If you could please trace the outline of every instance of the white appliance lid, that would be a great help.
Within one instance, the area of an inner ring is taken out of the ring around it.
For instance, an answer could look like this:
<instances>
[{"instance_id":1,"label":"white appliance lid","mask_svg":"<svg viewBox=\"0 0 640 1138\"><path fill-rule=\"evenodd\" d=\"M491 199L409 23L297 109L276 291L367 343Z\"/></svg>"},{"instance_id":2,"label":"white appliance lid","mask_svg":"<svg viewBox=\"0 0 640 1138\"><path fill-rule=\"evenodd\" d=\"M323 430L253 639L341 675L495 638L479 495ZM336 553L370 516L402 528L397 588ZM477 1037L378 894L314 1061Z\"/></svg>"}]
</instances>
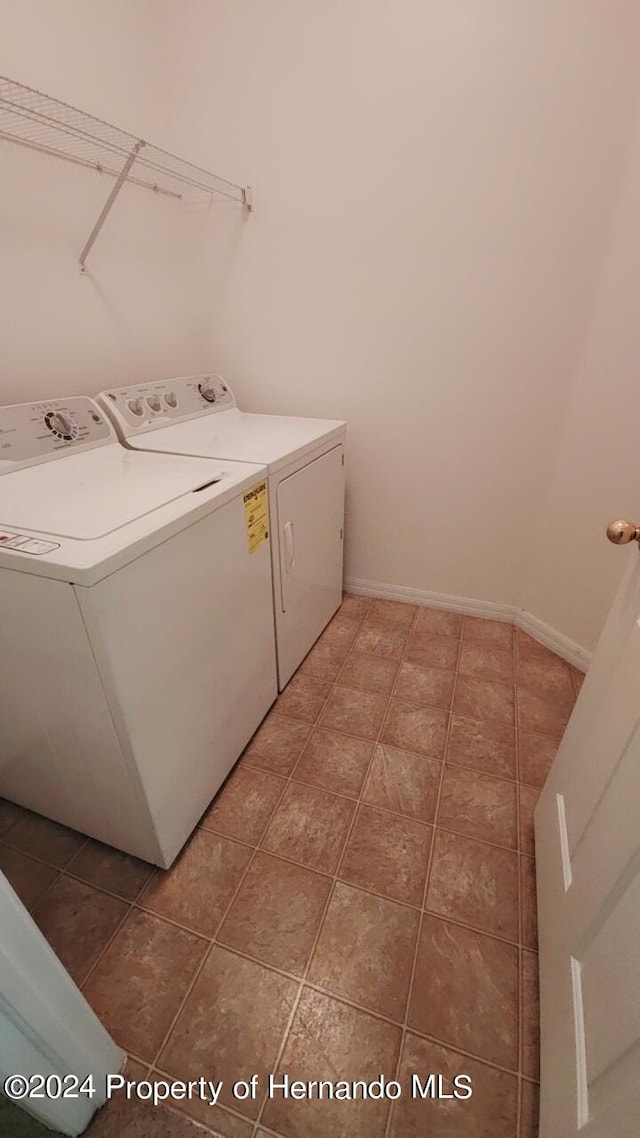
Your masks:
<instances>
[{"instance_id":1,"label":"white appliance lid","mask_svg":"<svg viewBox=\"0 0 640 1138\"><path fill-rule=\"evenodd\" d=\"M160 428L146 435L128 434L127 441L129 446L141 449L235 461L256 463L270 468L316 443L344 430L344 421L282 416L241 412L235 408L214 414L206 414L201 418L187 420Z\"/></svg>"},{"instance_id":2,"label":"white appliance lid","mask_svg":"<svg viewBox=\"0 0 640 1138\"><path fill-rule=\"evenodd\" d=\"M171 455L134 452L115 443L81 453L67 454L58 460L25 468L0 478L0 525L11 530L30 530L53 536L87 540L101 538L152 512L156 509L220 479L220 493L227 488L228 477L220 464L209 460Z\"/></svg>"}]
</instances>

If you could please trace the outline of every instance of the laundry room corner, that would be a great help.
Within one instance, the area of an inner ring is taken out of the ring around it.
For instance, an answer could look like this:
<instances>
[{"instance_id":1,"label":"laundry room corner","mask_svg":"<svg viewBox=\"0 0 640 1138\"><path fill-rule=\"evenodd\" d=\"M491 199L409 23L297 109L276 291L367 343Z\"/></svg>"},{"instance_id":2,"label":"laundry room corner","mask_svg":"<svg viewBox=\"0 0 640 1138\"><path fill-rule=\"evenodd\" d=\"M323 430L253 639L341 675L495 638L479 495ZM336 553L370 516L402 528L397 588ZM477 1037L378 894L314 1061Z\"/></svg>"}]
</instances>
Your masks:
<instances>
[{"instance_id":1,"label":"laundry room corner","mask_svg":"<svg viewBox=\"0 0 640 1138\"><path fill-rule=\"evenodd\" d=\"M209 362L201 358L202 307L193 269L205 219L204 210L175 210L176 199L131 187L112 211L82 274L78 259L113 185L111 177L58 161L32 148L14 146L0 139L3 165L0 235L3 252L3 402L17 402L43 395L94 393L111 381L113 373L140 380L164 370L196 370ZM80 0L19 2L4 0L0 7L0 74L18 82L166 146L170 144L172 53L163 0L85 4Z\"/></svg>"}]
</instances>

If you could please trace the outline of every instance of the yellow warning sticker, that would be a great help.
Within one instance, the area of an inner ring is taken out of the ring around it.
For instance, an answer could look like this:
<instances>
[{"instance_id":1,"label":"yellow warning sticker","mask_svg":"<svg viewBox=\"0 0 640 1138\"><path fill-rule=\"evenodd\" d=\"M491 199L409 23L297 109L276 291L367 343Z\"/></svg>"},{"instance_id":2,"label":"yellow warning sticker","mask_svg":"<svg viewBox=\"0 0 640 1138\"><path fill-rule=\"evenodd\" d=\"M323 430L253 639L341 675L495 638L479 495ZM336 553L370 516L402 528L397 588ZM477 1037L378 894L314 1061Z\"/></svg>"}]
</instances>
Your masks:
<instances>
[{"instance_id":1,"label":"yellow warning sticker","mask_svg":"<svg viewBox=\"0 0 640 1138\"><path fill-rule=\"evenodd\" d=\"M269 535L269 516L267 484L263 481L244 494L245 521L249 554L253 553L267 543Z\"/></svg>"}]
</instances>

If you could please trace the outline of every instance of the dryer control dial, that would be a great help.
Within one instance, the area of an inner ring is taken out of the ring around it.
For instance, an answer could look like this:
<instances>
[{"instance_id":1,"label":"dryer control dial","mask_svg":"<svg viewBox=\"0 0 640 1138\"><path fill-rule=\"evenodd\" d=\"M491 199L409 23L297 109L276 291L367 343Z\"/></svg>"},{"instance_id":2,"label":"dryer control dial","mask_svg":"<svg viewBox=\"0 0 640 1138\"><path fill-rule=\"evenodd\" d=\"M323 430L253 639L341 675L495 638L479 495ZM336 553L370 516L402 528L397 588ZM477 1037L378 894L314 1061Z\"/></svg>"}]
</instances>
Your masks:
<instances>
[{"instance_id":1,"label":"dryer control dial","mask_svg":"<svg viewBox=\"0 0 640 1138\"><path fill-rule=\"evenodd\" d=\"M67 441L71 441L78 435L78 429L76 423L70 416L58 411L51 411L46 414L44 418L45 424L51 433L58 438Z\"/></svg>"},{"instance_id":2,"label":"dryer control dial","mask_svg":"<svg viewBox=\"0 0 640 1138\"><path fill-rule=\"evenodd\" d=\"M214 388L211 384L209 380L205 380L205 381L198 383L198 390L200 394L207 402L212 403L216 402L216 393Z\"/></svg>"},{"instance_id":3,"label":"dryer control dial","mask_svg":"<svg viewBox=\"0 0 640 1138\"><path fill-rule=\"evenodd\" d=\"M142 416L144 412L143 404L141 400L137 398L133 399L129 399L127 404L131 412L137 416Z\"/></svg>"},{"instance_id":4,"label":"dryer control dial","mask_svg":"<svg viewBox=\"0 0 640 1138\"><path fill-rule=\"evenodd\" d=\"M160 412L162 408L160 398L156 395L152 395L147 398L147 404L152 410L156 412Z\"/></svg>"}]
</instances>

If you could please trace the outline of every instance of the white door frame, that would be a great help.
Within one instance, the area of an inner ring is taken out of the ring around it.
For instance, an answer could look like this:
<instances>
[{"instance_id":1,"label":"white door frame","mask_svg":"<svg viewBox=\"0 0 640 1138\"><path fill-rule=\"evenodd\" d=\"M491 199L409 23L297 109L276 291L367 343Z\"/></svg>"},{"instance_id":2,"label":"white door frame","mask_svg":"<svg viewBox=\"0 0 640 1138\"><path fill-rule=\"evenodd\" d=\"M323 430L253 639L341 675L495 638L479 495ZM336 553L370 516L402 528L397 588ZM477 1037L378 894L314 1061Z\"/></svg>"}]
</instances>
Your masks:
<instances>
[{"instance_id":1,"label":"white door frame","mask_svg":"<svg viewBox=\"0 0 640 1138\"><path fill-rule=\"evenodd\" d=\"M92 1075L95 1092L92 1098L82 1093L76 1098L24 1098L19 1104L48 1126L71 1136L79 1135L85 1130L95 1112L105 1101L105 1076L120 1072L127 1058L113 1041L1 872L0 874L0 1087L4 1088L8 1075L78 1076L80 1083Z\"/></svg>"}]
</instances>

